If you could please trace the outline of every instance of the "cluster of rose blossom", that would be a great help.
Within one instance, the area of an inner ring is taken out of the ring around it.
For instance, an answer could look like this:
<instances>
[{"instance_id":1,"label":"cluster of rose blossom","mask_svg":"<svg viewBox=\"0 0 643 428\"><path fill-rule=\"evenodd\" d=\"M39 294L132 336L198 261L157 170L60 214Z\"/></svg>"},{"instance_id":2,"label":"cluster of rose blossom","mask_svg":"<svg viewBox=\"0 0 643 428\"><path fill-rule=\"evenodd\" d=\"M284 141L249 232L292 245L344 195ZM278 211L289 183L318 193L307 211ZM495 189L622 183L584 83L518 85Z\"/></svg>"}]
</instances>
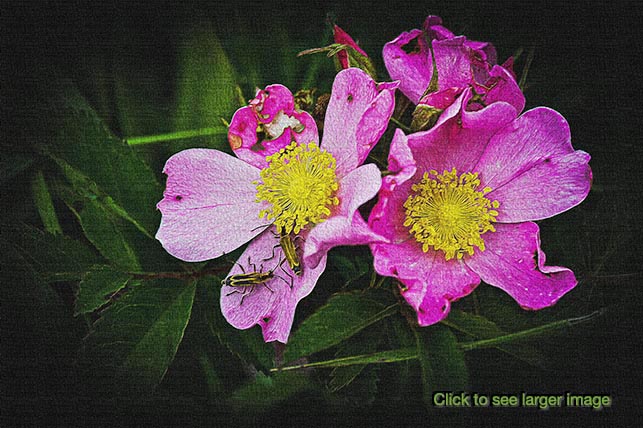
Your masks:
<instances>
[{"instance_id":1,"label":"cluster of rose blossom","mask_svg":"<svg viewBox=\"0 0 643 428\"><path fill-rule=\"evenodd\" d=\"M590 155L572 148L568 123L558 112L542 106L523 112L525 101L509 61L498 66L494 46L451 34L438 17L428 16L422 28L406 32L384 46L383 58L392 82L377 83L360 68L352 68L345 50L337 55L343 69L336 76L325 113L321 143L315 118L299 109L291 92L278 83L257 91L255 98L234 113L227 136L235 156L211 149L189 149L173 155L166 163L167 187L158 206L163 215L157 237L169 253L184 261L202 261L220 257L251 241L229 274L221 292L221 309L228 322L241 330L260 324L265 340L287 343L297 303L311 292L326 266L328 250L340 245L370 245L377 274L395 278L401 295L416 312L421 327L437 323L448 315L450 303L472 292L481 280L510 294L525 310L551 306L578 283L571 269L546 265L535 222L577 206L587 195L591 184ZM388 156L388 167L384 175L374 163L363 164L390 124L398 89L414 105L411 132L395 129ZM336 41L361 55L366 55L346 33L336 27ZM376 195L378 199L366 221L357 209ZM284 241L291 239L296 253L285 253Z\"/></svg>"}]
</instances>

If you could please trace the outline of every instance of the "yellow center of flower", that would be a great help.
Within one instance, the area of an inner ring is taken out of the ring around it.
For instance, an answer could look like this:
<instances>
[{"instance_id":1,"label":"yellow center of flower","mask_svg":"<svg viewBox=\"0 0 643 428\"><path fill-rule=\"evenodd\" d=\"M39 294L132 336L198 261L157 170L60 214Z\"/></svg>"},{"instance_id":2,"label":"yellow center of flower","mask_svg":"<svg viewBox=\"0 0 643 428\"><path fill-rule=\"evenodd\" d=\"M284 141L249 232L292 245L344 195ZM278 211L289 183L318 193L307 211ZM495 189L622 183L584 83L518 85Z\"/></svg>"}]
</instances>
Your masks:
<instances>
[{"instance_id":1,"label":"yellow center of flower","mask_svg":"<svg viewBox=\"0 0 643 428\"><path fill-rule=\"evenodd\" d=\"M257 201L268 201L272 206L261 211L259 216L274 221L279 233L298 233L309 223L313 224L322 222L331 212L329 207L340 204L338 198L334 196L338 188L336 173L336 162L331 154L320 150L318 146L314 143L299 145L294 141L289 146L266 158L270 165L259 173L263 182L254 182L257 186Z\"/></svg>"},{"instance_id":2,"label":"yellow center of flower","mask_svg":"<svg viewBox=\"0 0 643 428\"><path fill-rule=\"evenodd\" d=\"M412 186L412 192L404 204L406 211L406 218L404 224L421 244L424 252L428 252L430 245L434 250L444 250L446 261L456 257L460 260L465 253L473 255L475 246L484 252L485 248L481 235L488 231L496 232L493 224L498 214L499 201L490 201L484 196L492 190L487 186L479 192L480 181L477 173L466 172L459 175L455 167L451 170L439 175L435 169L424 173L422 180Z\"/></svg>"}]
</instances>

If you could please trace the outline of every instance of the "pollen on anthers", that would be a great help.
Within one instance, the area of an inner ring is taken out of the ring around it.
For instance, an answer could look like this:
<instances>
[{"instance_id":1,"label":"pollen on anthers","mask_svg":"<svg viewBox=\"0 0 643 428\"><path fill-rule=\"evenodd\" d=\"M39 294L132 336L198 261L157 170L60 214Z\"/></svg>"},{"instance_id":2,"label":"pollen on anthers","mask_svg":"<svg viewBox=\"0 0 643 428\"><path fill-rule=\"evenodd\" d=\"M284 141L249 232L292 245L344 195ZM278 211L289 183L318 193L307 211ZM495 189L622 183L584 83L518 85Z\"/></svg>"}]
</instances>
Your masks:
<instances>
[{"instance_id":1,"label":"pollen on anthers","mask_svg":"<svg viewBox=\"0 0 643 428\"><path fill-rule=\"evenodd\" d=\"M459 175L455 167L450 171L446 170L441 174L434 170L424 173L421 181L412 186L412 192L405 202L406 215L404 226L409 227L410 232L422 246L424 253L431 248L444 251L446 261L456 257L460 260L464 254L473 255L475 246L481 251L485 250L484 241L481 236L488 231L495 232L494 224L498 214L496 210L500 205L497 200L490 200L486 196L492 189L488 187L478 190L480 183L477 173L466 172Z\"/></svg>"},{"instance_id":2,"label":"pollen on anthers","mask_svg":"<svg viewBox=\"0 0 643 428\"><path fill-rule=\"evenodd\" d=\"M330 153L321 150L315 143L304 144L292 143L278 152L266 158L269 165L260 172L261 181L256 181L257 192L256 197L258 201L266 201L270 203L270 207L261 211L258 215L273 221L279 233L299 233L306 225L319 223L325 220L331 213L331 207L340 203L335 195L338 188L336 172L336 161Z\"/></svg>"}]
</instances>

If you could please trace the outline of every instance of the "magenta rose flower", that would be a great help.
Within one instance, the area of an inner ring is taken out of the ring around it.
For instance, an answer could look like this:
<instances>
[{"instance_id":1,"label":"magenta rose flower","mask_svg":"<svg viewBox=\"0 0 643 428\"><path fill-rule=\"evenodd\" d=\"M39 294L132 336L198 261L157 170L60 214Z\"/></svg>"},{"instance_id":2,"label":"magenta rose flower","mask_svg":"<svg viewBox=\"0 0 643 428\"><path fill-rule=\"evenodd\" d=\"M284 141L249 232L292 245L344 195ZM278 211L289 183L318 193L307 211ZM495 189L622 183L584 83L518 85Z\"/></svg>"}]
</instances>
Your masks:
<instances>
[{"instance_id":1,"label":"magenta rose flower","mask_svg":"<svg viewBox=\"0 0 643 428\"><path fill-rule=\"evenodd\" d=\"M164 198L157 204L163 215L157 237L169 254L186 261L199 261L217 258L252 240L231 270L230 275L251 272L271 273L269 280L253 288L241 288L222 285L221 308L224 316L235 327L243 329L260 324L266 341L287 342L297 303L311 292L325 267L328 249L338 245L361 245L383 240L370 230L357 208L376 195L381 185L381 174L374 164L362 165L371 149L385 131L394 107L394 92L397 84L375 82L360 69L351 68L342 71L336 76L326 114L323 139L320 145L315 122L308 113L295 110L292 93L282 85L272 85L259 91L248 107L243 107L235 113L229 128L229 140L236 157L215 150L193 149L177 153L167 161L164 171L168 176ZM280 235L289 235L296 247L301 270L297 275L284 260L283 250L278 245Z\"/></svg>"},{"instance_id":2,"label":"magenta rose flower","mask_svg":"<svg viewBox=\"0 0 643 428\"><path fill-rule=\"evenodd\" d=\"M496 101L504 101L514 106L519 113L525 106L524 96L517 84L509 61L503 66L496 64L496 51L492 44L486 42L472 41L463 36L456 36L442 25L442 19L436 16L427 16L422 30L415 29L401 34L394 40L386 44L383 49L383 60L391 78L400 81L400 90L415 104L424 104L440 110L446 109L468 87L474 88L476 96L470 98L465 108L469 110L477 110ZM427 92L434 76L434 64L437 75L436 86Z\"/></svg>"},{"instance_id":3,"label":"magenta rose flower","mask_svg":"<svg viewBox=\"0 0 643 428\"><path fill-rule=\"evenodd\" d=\"M392 141L388 162L393 174L384 178L378 201L369 218L370 228L390 241L371 243L376 272L396 278L402 283L401 294L417 312L419 325L425 326L438 322L447 316L452 302L470 293L482 280L507 292L525 309L538 309L552 305L577 284L574 273L565 267L545 266L545 255L540 247L539 228L533 221L548 218L579 204L589 192L592 176L587 153L572 148L568 124L560 114L548 108L541 107L530 110L518 117L514 108L500 101L478 111L469 111L464 108L472 97L472 90L466 88L445 119L430 130L407 135L398 129Z\"/></svg>"}]
</instances>

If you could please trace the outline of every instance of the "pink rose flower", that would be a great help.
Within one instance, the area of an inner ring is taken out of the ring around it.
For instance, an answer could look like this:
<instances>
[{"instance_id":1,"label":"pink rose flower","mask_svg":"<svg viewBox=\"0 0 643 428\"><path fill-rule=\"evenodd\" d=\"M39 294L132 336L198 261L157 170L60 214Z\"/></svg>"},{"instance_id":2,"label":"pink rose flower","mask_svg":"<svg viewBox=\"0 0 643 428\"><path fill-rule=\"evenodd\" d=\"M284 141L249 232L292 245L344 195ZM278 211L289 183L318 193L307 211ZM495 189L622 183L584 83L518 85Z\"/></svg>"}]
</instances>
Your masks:
<instances>
[{"instance_id":1,"label":"pink rose flower","mask_svg":"<svg viewBox=\"0 0 643 428\"><path fill-rule=\"evenodd\" d=\"M282 85L273 85L258 91L255 99L235 113L229 128L229 140L236 157L211 149L190 149L173 155L166 163L164 171L168 176L164 198L157 204L163 216L156 237L170 254L185 261L201 261L219 257L251 241L232 269L229 275L261 271L268 280L254 287L241 288L222 285L221 308L224 316L235 327L243 329L260 324L266 341L287 342L297 303L312 291L325 267L328 249L338 245L363 245L383 239L371 231L357 210L361 205L375 196L381 185L381 173L374 164L361 165L384 132L394 108L395 83L376 83L360 69L349 68L336 75L326 115L323 139L320 146L315 121L308 113L295 110L292 93ZM280 234L291 236L302 268L298 275L285 263L282 249L278 246Z\"/></svg>"},{"instance_id":2,"label":"pink rose flower","mask_svg":"<svg viewBox=\"0 0 643 428\"><path fill-rule=\"evenodd\" d=\"M422 30L415 29L401 34L394 40L386 44L383 49L383 60L391 78L400 81L400 90L415 104L424 104L442 110L446 109L467 88L472 87L477 95L471 98L465 107L469 110L477 110L496 101L504 101L514 106L519 113L524 108L525 99L515 80L510 59L504 66L496 65L496 49L489 43L468 40L465 36L456 36L442 25L442 19L436 16L427 16ZM437 73L437 86L427 93L434 71L434 60Z\"/></svg>"},{"instance_id":3,"label":"pink rose flower","mask_svg":"<svg viewBox=\"0 0 643 428\"><path fill-rule=\"evenodd\" d=\"M516 109L504 102L495 103L478 111L469 111L464 108L472 97L472 89L465 89L460 97L445 113L438 124L430 130L407 135L398 129L393 139L389 155L389 170L395 173L384 178L378 201L369 218L371 229L390 241L370 244L378 274L397 278L402 285L401 294L417 312L419 325L424 326L439 322L447 316L452 302L472 292L482 280L507 292L525 309L538 309L552 305L577 284L574 273L565 267L545 266L545 255L540 247L539 228L533 221L548 218L576 206L589 192L592 177L588 154L572 148L569 126L559 113L544 107L532 109L517 117Z\"/></svg>"}]
</instances>

